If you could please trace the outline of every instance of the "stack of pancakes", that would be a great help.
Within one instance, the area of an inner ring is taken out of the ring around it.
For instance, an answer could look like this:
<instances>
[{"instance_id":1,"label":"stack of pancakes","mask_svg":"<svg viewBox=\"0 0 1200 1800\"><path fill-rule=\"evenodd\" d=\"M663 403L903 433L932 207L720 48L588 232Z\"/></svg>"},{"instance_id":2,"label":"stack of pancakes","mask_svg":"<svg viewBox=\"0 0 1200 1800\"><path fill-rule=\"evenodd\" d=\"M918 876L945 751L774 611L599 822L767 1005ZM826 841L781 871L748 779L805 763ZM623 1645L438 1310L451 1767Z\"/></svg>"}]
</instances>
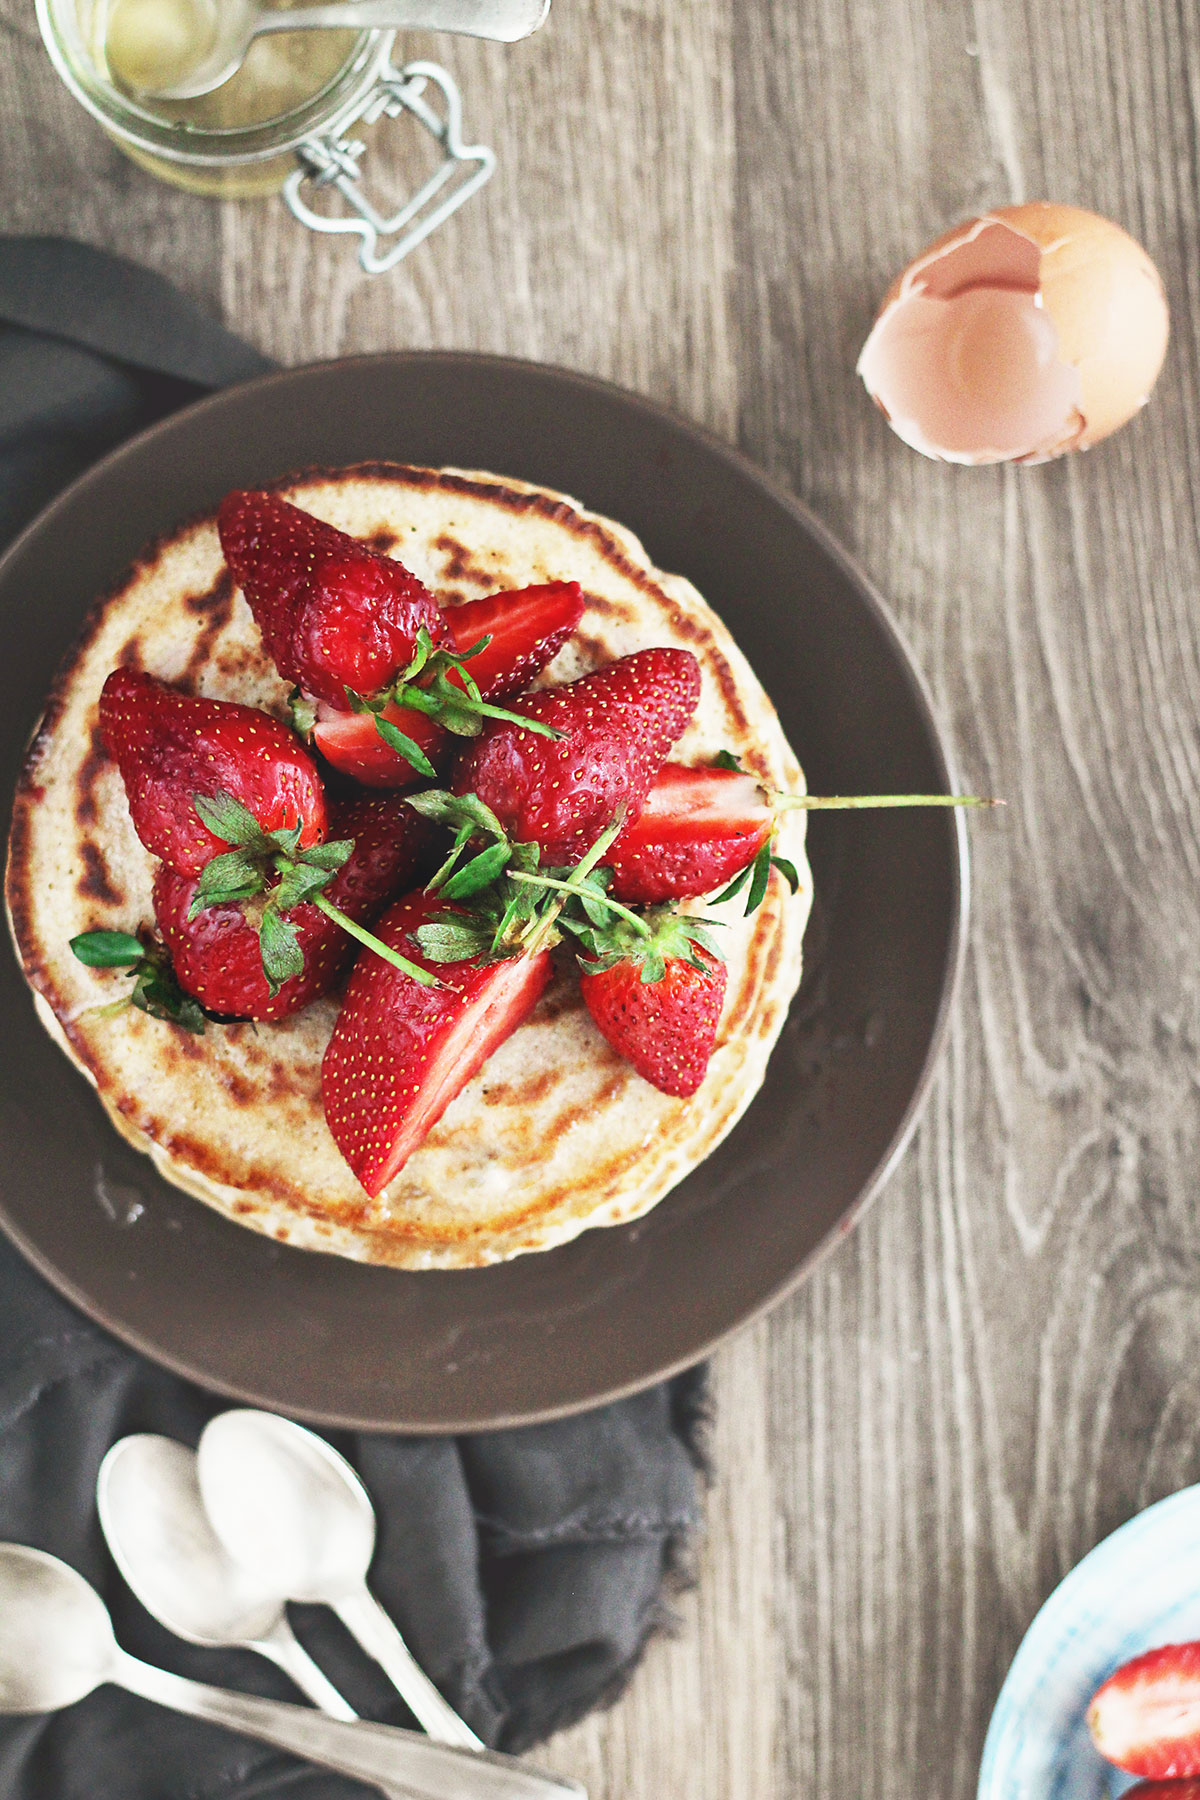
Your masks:
<instances>
[{"instance_id":1,"label":"stack of pancakes","mask_svg":"<svg viewBox=\"0 0 1200 1800\"><path fill-rule=\"evenodd\" d=\"M127 989L125 976L82 966L68 948L76 933L97 929L136 930L150 923L154 861L134 835L121 778L98 735L98 693L111 668L126 662L199 694L251 704L285 718L288 692L265 653L250 611L223 563L213 516L187 523L148 549L122 584L95 607L51 691L17 790L6 894L14 939L43 1024L95 1087L116 1128L170 1180L241 1223L296 1245L404 1268L470 1267L561 1244L585 1228L630 1220L653 1206L724 1138L756 1093L800 976L802 938L811 898L802 813L786 813L778 846L802 874L797 896L776 876L758 913L743 919L740 900L706 913L727 920L719 934L730 975L716 1049L699 1093L685 1101L661 1095L608 1046L590 1021L564 947L560 972L532 1015L470 1081L389 1187L370 1201L340 1156L322 1116L319 1067L338 1007L333 995L278 1024L211 1024L201 1037L130 1008L107 1018L94 1011ZM656 571L632 534L550 491L486 474L372 463L291 478L276 487L287 500L401 560L447 604L550 580L578 579L588 602L580 628L536 685L561 683L650 644L686 646L701 662L702 699L672 758L698 764L725 748L768 784L801 792L803 778L770 702L723 624L686 580Z\"/></svg>"}]
</instances>

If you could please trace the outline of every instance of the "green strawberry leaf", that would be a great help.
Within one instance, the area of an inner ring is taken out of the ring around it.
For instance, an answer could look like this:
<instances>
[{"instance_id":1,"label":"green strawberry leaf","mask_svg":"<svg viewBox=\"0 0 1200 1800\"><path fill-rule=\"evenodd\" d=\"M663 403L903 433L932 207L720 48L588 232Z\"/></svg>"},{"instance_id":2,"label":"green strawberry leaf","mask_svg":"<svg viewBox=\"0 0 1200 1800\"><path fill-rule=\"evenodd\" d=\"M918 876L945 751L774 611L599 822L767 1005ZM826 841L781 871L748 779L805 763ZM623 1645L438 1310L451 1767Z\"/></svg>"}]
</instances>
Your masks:
<instances>
[{"instance_id":1,"label":"green strawberry leaf","mask_svg":"<svg viewBox=\"0 0 1200 1800\"><path fill-rule=\"evenodd\" d=\"M317 869L333 872L341 868L353 852L354 846L354 839L330 840L299 852L298 861Z\"/></svg>"},{"instance_id":2,"label":"green strawberry leaf","mask_svg":"<svg viewBox=\"0 0 1200 1800\"><path fill-rule=\"evenodd\" d=\"M297 826L289 828L279 828L266 835L263 840L263 847L271 846L282 855L291 856L296 852L303 829Z\"/></svg>"},{"instance_id":3,"label":"green strawberry leaf","mask_svg":"<svg viewBox=\"0 0 1200 1800\"><path fill-rule=\"evenodd\" d=\"M793 895L799 890L800 882L798 872L791 861L772 853L771 862L773 867L781 873L787 882Z\"/></svg>"},{"instance_id":4,"label":"green strawberry leaf","mask_svg":"<svg viewBox=\"0 0 1200 1800\"><path fill-rule=\"evenodd\" d=\"M284 981L292 977L301 975L304 970L304 956L299 944L296 927L280 917L278 912L269 906L263 913L260 929L260 949L264 973L272 996L278 992Z\"/></svg>"},{"instance_id":5,"label":"green strawberry leaf","mask_svg":"<svg viewBox=\"0 0 1200 1800\"><path fill-rule=\"evenodd\" d=\"M124 967L141 962L146 950L140 939L129 933L117 931L95 930L78 935L70 940L70 948L79 961L91 967Z\"/></svg>"},{"instance_id":6,"label":"green strawberry leaf","mask_svg":"<svg viewBox=\"0 0 1200 1800\"><path fill-rule=\"evenodd\" d=\"M243 852L235 850L219 855L211 860L202 871L188 911L188 919L193 919L206 908L231 901L249 898L262 891L266 884L266 875L261 862L252 859Z\"/></svg>"},{"instance_id":7,"label":"green strawberry leaf","mask_svg":"<svg viewBox=\"0 0 1200 1800\"><path fill-rule=\"evenodd\" d=\"M666 964L663 956L656 946L651 946L645 953L641 961L640 980L643 984L650 984L664 979L666 972Z\"/></svg>"},{"instance_id":8,"label":"green strawberry leaf","mask_svg":"<svg viewBox=\"0 0 1200 1800\"><path fill-rule=\"evenodd\" d=\"M432 962L460 962L477 958L486 948L490 934L481 933L478 925L451 917L425 923L412 935L424 955Z\"/></svg>"},{"instance_id":9,"label":"green strawberry leaf","mask_svg":"<svg viewBox=\"0 0 1200 1800\"><path fill-rule=\"evenodd\" d=\"M219 790L213 796L193 795L192 799L194 808L201 821L215 836L232 845L247 846L261 842L264 835L256 818L245 806L226 790Z\"/></svg>"},{"instance_id":10,"label":"green strawberry leaf","mask_svg":"<svg viewBox=\"0 0 1200 1800\"><path fill-rule=\"evenodd\" d=\"M377 714L375 721L376 731L387 746L408 761L417 772L429 780L437 780L437 772L429 758L413 739L399 729L395 724Z\"/></svg>"},{"instance_id":11,"label":"green strawberry leaf","mask_svg":"<svg viewBox=\"0 0 1200 1800\"><path fill-rule=\"evenodd\" d=\"M722 749L713 757L711 766L740 773L746 773L743 766L735 755L728 750Z\"/></svg>"},{"instance_id":12,"label":"green strawberry leaf","mask_svg":"<svg viewBox=\"0 0 1200 1800\"><path fill-rule=\"evenodd\" d=\"M746 886L752 877L753 864L747 864L727 887L719 894L714 897L712 904L721 904L736 897Z\"/></svg>"},{"instance_id":13,"label":"green strawberry leaf","mask_svg":"<svg viewBox=\"0 0 1200 1800\"><path fill-rule=\"evenodd\" d=\"M271 894L271 905L279 914L287 914L323 888L332 880L334 872L299 863L285 865L278 883Z\"/></svg>"},{"instance_id":14,"label":"green strawberry leaf","mask_svg":"<svg viewBox=\"0 0 1200 1800\"><path fill-rule=\"evenodd\" d=\"M770 843L763 846L751 866L751 879L745 907L745 916L752 914L761 904L766 894L769 881L771 861Z\"/></svg>"},{"instance_id":15,"label":"green strawberry leaf","mask_svg":"<svg viewBox=\"0 0 1200 1800\"><path fill-rule=\"evenodd\" d=\"M463 900L479 893L493 882L504 870L509 856L509 846L506 841L493 845L476 856L446 880L440 891L446 900Z\"/></svg>"},{"instance_id":16,"label":"green strawberry leaf","mask_svg":"<svg viewBox=\"0 0 1200 1800\"><path fill-rule=\"evenodd\" d=\"M291 725L298 735L307 740L317 722L318 712L316 703L306 698L299 687L294 687L289 696L288 710Z\"/></svg>"},{"instance_id":17,"label":"green strawberry leaf","mask_svg":"<svg viewBox=\"0 0 1200 1800\"><path fill-rule=\"evenodd\" d=\"M132 1004L152 1017L173 1023L198 1035L204 1035L206 1018L199 1004L181 989L165 952L154 951L148 954L138 972L129 998Z\"/></svg>"}]
</instances>

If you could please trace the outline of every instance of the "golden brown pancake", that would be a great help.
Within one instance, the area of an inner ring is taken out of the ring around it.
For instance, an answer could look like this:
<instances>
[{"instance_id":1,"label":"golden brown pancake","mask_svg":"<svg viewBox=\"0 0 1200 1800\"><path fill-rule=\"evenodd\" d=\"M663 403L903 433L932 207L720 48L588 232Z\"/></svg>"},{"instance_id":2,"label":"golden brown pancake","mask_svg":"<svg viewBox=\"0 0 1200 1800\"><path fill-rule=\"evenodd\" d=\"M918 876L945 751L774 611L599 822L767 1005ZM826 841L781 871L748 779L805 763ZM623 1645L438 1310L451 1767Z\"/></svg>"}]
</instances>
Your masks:
<instances>
[{"instance_id":1,"label":"golden brown pancake","mask_svg":"<svg viewBox=\"0 0 1200 1800\"><path fill-rule=\"evenodd\" d=\"M18 786L6 891L13 937L44 1025L95 1087L115 1126L172 1181L241 1223L296 1245L406 1268L475 1266L563 1243L585 1228L631 1220L651 1207L715 1148L754 1097L798 982L812 885L804 856L804 814L787 814L780 847L802 873L797 897L775 876L763 907L747 922L737 902L717 910L730 979L716 1049L701 1089L688 1101L661 1095L608 1046L591 1022L564 949L559 974L533 1013L463 1090L390 1186L370 1201L340 1156L322 1116L319 1066L338 1006L334 995L282 1023L217 1025L199 1037L130 1008L107 1019L93 1010L126 990L126 977L79 964L68 940L91 928L134 930L150 922L154 862L133 833L121 778L98 737L98 695L109 670L125 661L196 693L253 704L284 717L288 690L267 658L247 605L225 569L212 516L185 524L149 548L121 584L95 606L53 687ZM726 628L687 581L655 570L632 534L555 493L489 474L370 464L288 478L277 490L298 505L402 560L447 603L553 579L578 579L588 601L581 627L542 679L559 683L645 645L679 645L694 651L702 667L702 701L674 757L695 764L726 747L763 780L799 791L803 779L769 701Z\"/></svg>"}]
</instances>

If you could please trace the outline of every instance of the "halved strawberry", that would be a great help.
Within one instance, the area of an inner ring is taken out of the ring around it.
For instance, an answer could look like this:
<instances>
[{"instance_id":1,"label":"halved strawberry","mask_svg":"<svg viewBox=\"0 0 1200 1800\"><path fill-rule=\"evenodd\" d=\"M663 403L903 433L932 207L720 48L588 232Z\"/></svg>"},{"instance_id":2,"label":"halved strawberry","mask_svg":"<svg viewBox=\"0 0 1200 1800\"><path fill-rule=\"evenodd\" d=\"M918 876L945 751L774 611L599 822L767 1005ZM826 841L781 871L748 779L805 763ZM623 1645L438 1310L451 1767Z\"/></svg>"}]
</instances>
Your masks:
<instances>
[{"instance_id":1,"label":"halved strawberry","mask_svg":"<svg viewBox=\"0 0 1200 1800\"><path fill-rule=\"evenodd\" d=\"M245 705L189 696L148 674L122 667L109 674L100 697L100 725L105 744L120 766L135 829L144 846L181 874L194 875L228 846L207 829L194 810L193 796L212 797L221 789L243 802L265 832L300 826L302 848L324 840L327 810L318 769L293 733L275 718Z\"/></svg>"},{"instance_id":2,"label":"halved strawberry","mask_svg":"<svg viewBox=\"0 0 1200 1800\"><path fill-rule=\"evenodd\" d=\"M757 856L774 829L774 812L768 797L755 778L738 770L716 767L689 768L668 761L657 776L636 819L625 827L603 859L614 873L610 892L620 900L654 904L670 899L710 894L726 883Z\"/></svg>"},{"instance_id":3,"label":"halved strawberry","mask_svg":"<svg viewBox=\"0 0 1200 1800\"><path fill-rule=\"evenodd\" d=\"M152 898L157 926L169 951L179 984L209 1011L227 1017L267 1020L285 1018L328 990L357 948L342 927L308 901L296 906L285 916L296 930L305 965L302 974L285 979L273 995L264 973L259 936L239 902L217 904L188 917L198 882L163 865L156 876ZM324 890L326 898L358 924L368 924L397 889L412 883L434 836L429 823L397 796L367 796L333 809L331 828L335 839L354 839L354 849Z\"/></svg>"},{"instance_id":4,"label":"halved strawberry","mask_svg":"<svg viewBox=\"0 0 1200 1800\"><path fill-rule=\"evenodd\" d=\"M512 710L560 731L557 741L508 723L490 724L457 764L451 784L456 793L475 792L517 841L539 843L546 864L563 865L582 855L624 805L636 817L658 771L695 710L700 695L700 668L691 651L655 647L626 656L575 682L514 701Z\"/></svg>"},{"instance_id":5,"label":"halved strawberry","mask_svg":"<svg viewBox=\"0 0 1200 1800\"><path fill-rule=\"evenodd\" d=\"M448 910L440 899L419 892L396 903L375 928L380 939L438 977L438 987L424 987L367 949L357 960L323 1063L322 1086L326 1118L337 1145L366 1192L374 1198L391 1181L470 1078L531 1011L552 976L552 958L548 950L492 963L427 961L412 935L423 923Z\"/></svg>"},{"instance_id":6,"label":"halved strawberry","mask_svg":"<svg viewBox=\"0 0 1200 1800\"><path fill-rule=\"evenodd\" d=\"M449 608L444 613L447 646L460 654L487 636L491 641L467 663L468 671L485 698L495 699L519 692L554 656L578 624L585 606L578 582L559 582L500 593ZM409 762L380 738L373 714L339 712L324 706L312 733L315 745L333 766L367 785L400 788L422 779ZM390 704L381 715L416 743L435 763L447 747L448 734L436 721L414 710ZM453 671L448 678L462 688L462 679Z\"/></svg>"},{"instance_id":7,"label":"halved strawberry","mask_svg":"<svg viewBox=\"0 0 1200 1800\"><path fill-rule=\"evenodd\" d=\"M1156 1780L1200 1776L1200 1641L1155 1648L1127 1662L1098 1689L1088 1709L1088 1725L1097 1748L1108 1760L1132 1774Z\"/></svg>"},{"instance_id":8,"label":"halved strawberry","mask_svg":"<svg viewBox=\"0 0 1200 1800\"><path fill-rule=\"evenodd\" d=\"M412 659L421 627L437 642L443 634L442 614L427 587L400 563L269 493L236 490L222 501L217 519L224 557L249 604L280 674L317 698L344 708L347 689L363 695L374 693Z\"/></svg>"},{"instance_id":9,"label":"halved strawberry","mask_svg":"<svg viewBox=\"0 0 1200 1800\"><path fill-rule=\"evenodd\" d=\"M614 960L615 953L593 965L581 959L581 988L587 1008L602 1035L647 1081L668 1095L688 1098L702 1083L714 1046L727 983L726 965L703 943L694 941L695 925L674 912L647 918L652 934L649 941L625 934L626 953ZM616 927L612 941L621 942L624 928Z\"/></svg>"}]
</instances>

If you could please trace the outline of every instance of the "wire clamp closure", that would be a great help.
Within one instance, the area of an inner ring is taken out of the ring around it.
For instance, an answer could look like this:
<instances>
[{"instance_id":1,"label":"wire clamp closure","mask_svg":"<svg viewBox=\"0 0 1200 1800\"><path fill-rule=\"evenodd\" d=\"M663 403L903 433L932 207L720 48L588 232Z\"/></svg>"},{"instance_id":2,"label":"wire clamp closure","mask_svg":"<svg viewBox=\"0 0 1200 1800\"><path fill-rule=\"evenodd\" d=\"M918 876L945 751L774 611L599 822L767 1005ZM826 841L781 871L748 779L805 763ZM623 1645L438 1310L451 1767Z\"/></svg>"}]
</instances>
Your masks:
<instances>
[{"instance_id":1,"label":"wire clamp closure","mask_svg":"<svg viewBox=\"0 0 1200 1800\"><path fill-rule=\"evenodd\" d=\"M368 274L383 273L395 266L478 190L493 174L497 160L490 147L462 143L462 98L452 77L438 64L417 61L398 70L388 61L378 84L354 112L339 119L330 131L303 141L297 148L298 166L284 181L284 198L292 214L309 229L324 234L354 234L360 237L359 262ZM416 120L443 150L442 159L426 182L390 217L383 217L362 192L360 163L367 145L347 134L351 126L406 114ZM337 190L352 214L317 212L306 202L307 187Z\"/></svg>"}]
</instances>

